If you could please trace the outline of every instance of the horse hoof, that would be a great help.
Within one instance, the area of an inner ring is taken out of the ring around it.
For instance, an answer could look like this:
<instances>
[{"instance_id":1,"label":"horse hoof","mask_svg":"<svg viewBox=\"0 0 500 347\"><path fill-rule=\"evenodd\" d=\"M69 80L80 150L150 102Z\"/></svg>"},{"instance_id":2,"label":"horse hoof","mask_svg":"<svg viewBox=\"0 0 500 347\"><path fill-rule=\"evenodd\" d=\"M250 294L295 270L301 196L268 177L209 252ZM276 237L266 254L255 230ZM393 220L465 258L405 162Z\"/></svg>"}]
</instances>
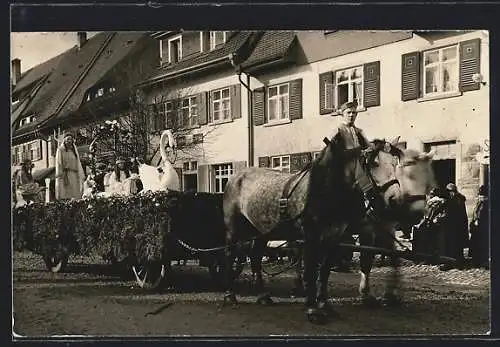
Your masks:
<instances>
[{"instance_id":1,"label":"horse hoof","mask_svg":"<svg viewBox=\"0 0 500 347\"><path fill-rule=\"evenodd\" d=\"M307 311L307 317L310 323L314 324L321 325L325 324L327 321L327 317L325 313L321 310L314 308L309 308Z\"/></svg>"},{"instance_id":2,"label":"horse hoof","mask_svg":"<svg viewBox=\"0 0 500 347\"><path fill-rule=\"evenodd\" d=\"M370 308L376 308L380 307L380 303L378 299L375 296L371 295L365 295L361 297L361 304L363 307Z\"/></svg>"},{"instance_id":3,"label":"horse hoof","mask_svg":"<svg viewBox=\"0 0 500 347\"><path fill-rule=\"evenodd\" d=\"M386 294L383 296L382 303L384 307L390 307L394 308L401 307L403 303L403 302L402 298L394 294Z\"/></svg>"},{"instance_id":4,"label":"horse hoof","mask_svg":"<svg viewBox=\"0 0 500 347\"><path fill-rule=\"evenodd\" d=\"M318 303L318 309L322 311L325 314L329 316L331 316L335 314L335 310L334 310L332 305L327 301L322 301Z\"/></svg>"},{"instance_id":5,"label":"horse hoof","mask_svg":"<svg viewBox=\"0 0 500 347\"><path fill-rule=\"evenodd\" d=\"M226 294L224 297L224 306L228 306L229 305L233 306L237 306L237 302L236 297L234 293L229 293L231 294Z\"/></svg>"},{"instance_id":6,"label":"horse hoof","mask_svg":"<svg viewBox=\"0 0 500 347\"><path fill-rule=\"evenodd\" d=\"M273 301L269 293L263 295L258 297L256 303L265 306L272 305L273 303Z\"/></svg>"}]
</instances>

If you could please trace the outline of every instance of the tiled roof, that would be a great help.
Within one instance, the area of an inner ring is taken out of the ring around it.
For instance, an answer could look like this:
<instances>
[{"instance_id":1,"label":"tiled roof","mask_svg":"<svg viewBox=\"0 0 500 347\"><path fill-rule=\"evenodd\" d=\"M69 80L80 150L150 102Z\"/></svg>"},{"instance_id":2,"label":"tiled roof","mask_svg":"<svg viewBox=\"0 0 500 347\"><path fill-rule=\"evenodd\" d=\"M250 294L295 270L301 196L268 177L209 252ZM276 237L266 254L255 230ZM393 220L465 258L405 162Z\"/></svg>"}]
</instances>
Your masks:
<instances>
[{"instance_id":1,"label":"tiled roof","mask_svg":"<svg viewBox=\"0 0 500 347\"><path fill-rule=\"evenodd\" d=\"M85 71L89 64L109 37L111 33L100 33L89 39L80 49L76 46L65 52L56 69L52 72L43 85L33 98L27 108L23 111L23 115L36 114L37 118L36 122L22 128L15 132L15 135L21 134L30 130L34 127L50 118L56 111L70 91Z\"/></svg>"},{"instance_id":2,"label":"tiled roof","mask_svg":"<svg viewBox=\"0 0 500 347\"><path fill-rule=\"evenodd\" d=\"M56 118L64 117L73 112L80 107L87 91L90 88L99 82L106 78L106 73L114 67L128 55L138 45L136 45L141 38L149 36L139 32L131 32L127 33L117 33L111 40L99 58L95 63L90 71L81 82L73 94L67 102L63 111L56 116ZM124 86L116 86L118 88Z\"/></svg>"},{"instance_id":3,"label":"tiled roof","mask_svg":"<svg viewBox=\"0 0 500 347\"><path fill-rule=\"evenodd\" d=\"M240 31L231 36L227 42L219 48L214 50L194 55L186 58L174 64L166 64L160 68L148 78L149 81L159 79L175 73L181 70L191 68L203 63L208 63L228 55L237 51L243 46L251 34L251 32L245 31Z\"/></svg>"},{"instance_id":4,"label":"tiled roof","mask_svg":"<svg viewBox=\"0 0 500 347\"><path fill-rule=\"evenodd\" d=\"M273 61L279 59L284 58L292 44L296 36L293 31L266 31L258 42L255 48L246 61L242 64L243 68L257 65L258 64Z\"/></svg>"},{"instance_id":5,"label":"tiled roof","mask_svg":"<svg viewBox=\"0 0 500 347\"><path fill-rule=\"evenodd\" d=\"M21 78L15 86L12 91L13 94L15 94L27 87L31 86L34 83L47 75L52 71L56 69L59 63L69 51L66 51L22 73Z\"/></svg>"},{"instance_id":6,"label":"tiled roof","mask_svg":"<svg viewBox=\"0 0 500 347\"><path fill-rule=\"evenodd\" d=\"M34 113L38 115L36 121L15 131L16 136L30 132L37 126L52 117L63 117L79 108L87 90L97 83L135 48L142 37L147 37L147 33L135 32L114 33L104 32L91 37L80 49L76 46L62 54L56 67L24 111L21 114L26 115Z\"/></svg>"}]
</instances>

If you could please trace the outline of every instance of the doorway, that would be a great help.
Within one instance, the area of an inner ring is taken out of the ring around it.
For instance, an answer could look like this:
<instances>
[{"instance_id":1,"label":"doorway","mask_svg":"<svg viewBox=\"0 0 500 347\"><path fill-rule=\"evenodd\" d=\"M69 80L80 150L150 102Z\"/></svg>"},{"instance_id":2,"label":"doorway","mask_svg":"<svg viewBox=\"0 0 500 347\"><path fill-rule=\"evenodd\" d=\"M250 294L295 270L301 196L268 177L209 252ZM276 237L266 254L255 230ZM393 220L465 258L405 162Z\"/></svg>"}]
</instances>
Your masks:
<instances>
[{"instance_id":1,"label":"doorway","mask_svg":"<svg viewBox=\"0 0 500 347\"><path fill-rule=\"evenodd\" d=\"M197 191L197 174L195 173L193 174L184 174L184 191Z\"/></svg>"},{"instance_id":2,"label":"doorway","mask_svg":"<svg viewBox=\"0 0 500 347\"><path fill-rule=\"evenodd\" d=\"M439 187L444 189L448 183L455 183L456 171L456 164L454 159L445 159L441 160L432 160L432 164L435 175L436 182Z\"/></svg>"},{"instance_id":3,"label":"doorway","mask_svg":"<svg viewBox=\"0 0 500 347\"><path fill-rule=\"evenodd\" d=\"M434 171L436 183L439 187L444 189L448 183L456 183L456 169L457 147L457 142L453 139L448 141L442 141L426 143L424 145L424 150L427 152L434 149L435 154L432 161L432 166Z\"/></svg>"}]
</instances>

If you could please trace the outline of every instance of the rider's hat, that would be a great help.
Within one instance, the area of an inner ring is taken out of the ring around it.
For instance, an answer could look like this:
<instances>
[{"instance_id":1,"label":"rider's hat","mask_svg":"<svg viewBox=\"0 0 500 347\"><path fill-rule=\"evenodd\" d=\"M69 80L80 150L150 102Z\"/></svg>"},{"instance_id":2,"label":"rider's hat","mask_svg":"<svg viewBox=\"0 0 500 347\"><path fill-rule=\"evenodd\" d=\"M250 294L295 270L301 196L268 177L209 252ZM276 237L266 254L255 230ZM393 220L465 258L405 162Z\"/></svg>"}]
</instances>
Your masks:
<instances>
[{"instance_id":1,"label":"rider's hat","mask_svg":"<svg viewBox=\"0 0 500 347\"><path fill-rule=\"evenodd\" d=\"M358 104L357 105L357 101L353 100L355 101L344 102L346 103L342 104L340 108L341 112L349 108L357 108Z\"/></svg>"}]
</instances>

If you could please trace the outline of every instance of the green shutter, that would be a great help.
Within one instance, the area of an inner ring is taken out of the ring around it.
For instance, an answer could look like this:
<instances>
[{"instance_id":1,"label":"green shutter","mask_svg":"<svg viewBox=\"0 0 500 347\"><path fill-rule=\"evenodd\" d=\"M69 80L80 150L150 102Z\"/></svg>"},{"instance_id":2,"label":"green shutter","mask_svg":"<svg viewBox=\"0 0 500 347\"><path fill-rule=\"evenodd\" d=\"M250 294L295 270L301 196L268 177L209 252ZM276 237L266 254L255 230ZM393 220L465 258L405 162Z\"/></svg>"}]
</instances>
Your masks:
<instances>
[{"instance_id":1,"label":"green shutter","mask_svg":"<svg viewBox=\"0 0 500 347\"><path fill-rule=\"evenodd\" d=\"M413 53L402 54L402 82L401 97L402 101L414 100L418 98L420 94L420 52L411 52Z\"/></svg>"},{"instance_id":2,"label":"green shutter","mask_svg":"<svg viewBox=\"0 0 500 347\"><path fill-rule=\"evenodd\" d=\"M240 83L235 85L230 86L230 95L231 113L232 119L237 119L242 117L241 112L241 87Z\"/></svg>"},{"instance_id":3,"label":"green shutter","mask_svg":"<svg viewBox=\"0 0 500 347\"><path fill-rule=\"evenodd\" d=\"M363 99L363 106L367 107L378 106L380 105L380 61L364 64L364 76Z\"/></svg>"},{"instance_id":4,"label":"green shutter","mask_svg":"<svg viewBox=\"0 0 500 347\"><path fill-rule=\"evenodd\" d=\"M327 86L333 86L333 72L329 71L319 75L319 113L322 115L334 112L334 107L333 103L334 97L333 92L333 88Z\"/></svg>"},{"instance_id":5,"label":"green shutter","mask_svg":"<svg viewBox=\"0 0 500 347\"><path fill-rule=\"evenodd\" d=\"M299 119L303 117L302 112L303 114L302 99L302 79L298 79L290 82L289 85L290 90L289 105L289 112L291 120Z\"/></svg>"},{"instance_id":6,"label":"green shutter","mask_svg":"<svg viewBox=\"0 0 500 347\"><path fill-rule=\"evenodd\" d=\"M266 122L265 111L265 89L266 88L262 87L254 90L252 94L253 94L253 103L252 107L253 113L253 117L254 125L257 126L262 125Z\"/></svg>"},{"instance_id":7,"label":"green shutter","mask_svg":"<svg viewBox=\"0 0 500 347\"><path fill-rule=\"evenodd\" d=\"M478 90L480 87L480 83L472 81L472 75L480 73L480 39L474 39L466 41L460 43L460 68L459 81L460 91L464 92L467 91Z\"/></svg>"}]
</instances>

